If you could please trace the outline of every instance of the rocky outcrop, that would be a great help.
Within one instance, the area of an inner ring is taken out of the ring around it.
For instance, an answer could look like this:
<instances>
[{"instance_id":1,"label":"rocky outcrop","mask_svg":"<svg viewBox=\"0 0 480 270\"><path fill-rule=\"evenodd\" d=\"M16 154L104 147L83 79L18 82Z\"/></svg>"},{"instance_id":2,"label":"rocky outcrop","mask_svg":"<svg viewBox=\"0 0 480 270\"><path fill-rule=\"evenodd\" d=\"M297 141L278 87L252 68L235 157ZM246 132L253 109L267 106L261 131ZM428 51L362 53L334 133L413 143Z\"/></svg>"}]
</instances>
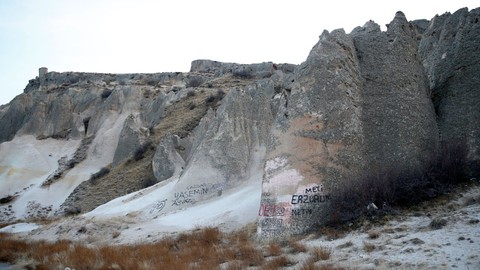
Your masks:
<instances>
[{"instance_id":1,"label":"rocky outcrop","mask_svg":"<svg viewBox=\"0 0 480 270\"><path fill-rule=\"evenodd\" d=\"M332 218L332 196L340 185L351 185L359 177L367 178L387 171L396 175L423 169L438 153L440 142L465 140L472 160L479 161L479 84L480 48L478 44L480 11L462 9L455 13L435 17L431 21L423 20L408 22L404 14L399 11L385 31L371 21L347 34L342 30L324 31L304 63L300 65L265 63L251 64L222 63L208 60L195 60L187 73L127 74L61 73L42 71L39 77L30 81L24 92L9 104L0 108L0 143L30 135L27 142L44 139L38 155L49 170L31 172L43 180L48 179L49 188L72 192L62 197L62 205L56 201L47 206L58 213L88 211L118 197L148 187L152 188L122 198L121 202L140 200L148 193L147 206L138 202L135 215L154 218L198 205L202 202L224 198L247 184L257 192L248 199L261 205L249 213L259 214L258 231L261 237L274 237L304 232ZM16 168L11 164L21 162L4 158L0 162L0 179L13 180ZM70 154L44 154L51 145L59 147ZM99 179L84 181L104 167L108 174ZM18 149L24 137L2 149ZM50 189L41 189L42 197ZM32 195L38 186L32 185Z\"/></svg>"},{"instance_id":2,"label":"rocky outcrop","mask_svg":"<svg viewBox=\"0 0 480 270\"><path fill-rule=\"evenodd\" d=\"M175 175L179 176L185 166L185 162L178 152L175 149L174 143L171 135L168 134L163 137L158 145L157 145L155 153L153 157L152 162L153 173L157 181L161 182L162 181L170 178Z\"/></svg>"},{"instance_id":3,"label":"rocky outcrop","mask_svg":"<svg viewBox=\"0 0 480 270\"><path fill-rule=\"evenodd\" d=\"M413 24L408 22L403 13L398 12L393 20L389 25L386 32L381 32L379 26L372 22L367 23L364 27L355 29L351 34L354 42L363 81L361 94L362 98L362 112L361 119L364 141L365 156L369 169L374 171L389 170L393 167L397 170L411 171L427 164L430 159L434 158L438 145L438 131L433 107L431 102L427 79L417 52L416 30Z\"/></svg>"},{"instance_id":4,"label":"rocky outcrop","mask_svg":"<svg viewBox=\"0 0 480 270\"><path fill-rule=\"evenodd\" d=\"M424 33L418 49L428 76L433 101L437 115L441 140L445 142L465 141L468 147L470 158L480 162L480 127L477 122L480 117L480 93L479 89L480 81L480 44L479 40L480 34L480 8L469 11L466 7L452 14L448 13L433 18L429 26Z\"/></svg>"},{"instance_id":5,"label":"rocky outcrop","mask_svg":"<svg viewBox=\"0 0 480 270\"><path fill-rule=\"evenodd\" d=\"M356 177L378 173L385 170L406 171L417 169L434 157L438 146L438 134L433 107L429 99L426 77L416 50L416 31L402 13L397 13L386 32L382 32L377 24L369 22L363 27L356 28L351 34L345 34L343 30L336 30L331 33L324 32L306 60L296 71L291 93L284 93L285 107L277 113L268 148L263 184L262 203L260 207L259 235L263 237L280 236L285 233L302 233L313 225L329 222L330 194L340 183L347 183Z\"/></svg>"},{"instance_id":6,"label":"rocky outcrop","mask_svg":"<svg viewBox=\"0 0 480 270\"><path fill-rule=\"evenodd\" d=\"M149 136L150 136L148 128L144 127L142 122L138 114L130 114L125 121L120 135L113 159L112 165L113 167L117 166L133 156L136 150L143 145L147 141Z\"/></svg>"},{"instance_id":7,"label":"rocky outcrop","mask_svg":"<svg viewBox=\"0 0 480 270\"><path fill-rule=\"evenodd\" d=\"M192 62L190 72L195 73L208 73L215 74L216 77L224 76L230 74L237 77L248 79L260 79L267 78L273 75L276 70L280 70L284 73L291 73L295 69L295 65L289 64L275 64L271 62L267 62L256 64L246 64L228 63L220 62L209 60L196 60Z\"/></svg>"}]
</instances>

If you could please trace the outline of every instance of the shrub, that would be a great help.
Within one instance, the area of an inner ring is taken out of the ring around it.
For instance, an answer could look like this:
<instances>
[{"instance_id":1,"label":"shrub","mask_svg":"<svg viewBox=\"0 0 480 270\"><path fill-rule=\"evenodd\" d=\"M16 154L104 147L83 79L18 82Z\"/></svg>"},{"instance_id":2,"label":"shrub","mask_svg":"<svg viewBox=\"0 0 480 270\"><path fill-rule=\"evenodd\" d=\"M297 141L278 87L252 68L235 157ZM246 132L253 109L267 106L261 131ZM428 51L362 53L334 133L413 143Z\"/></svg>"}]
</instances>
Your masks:
<instances>
[{"instance_id":1,"label":"shrub","mask_svg":"<svg viewBox=\"0 0 480 270\"><path fill-rule=\"evenodd\" d=\"M76 215L80 213L81 213L81 209L78 207L73 206L71 207L65 208L64 212L66 216L72 215Z\"/></svg>"},{"instance_id":2,"label":"shrub","mask_svg":"<svg viewBox=\"0 0 480 270\"><path fill-rule=\"evenodd\" d=\"M190 102L188 106L189 110L192 110L196 108L196 104L194 102Z\"/></svg>"},{"instance_id":3,"label":"shrub","mask_svg":"<svg viewBox=\"0 0 480 270\"><path fill-rule=\"evenodd\" d=\"M444 194L454 186L469 180L465 172L468 166L467 151L467 147L463 140L453 140L455 141L442 143L438 156L428 164L422 168L411 172L404 172L396 170L393 168L363 177L346 179L340 181L332 191L331 195L330 224L338 224L355 219L361 216L383 215L391 211L391 207L408 207ZM366 206L373 203L378 207L378 210L368 210Z\"/></svg>"},{"instance_id":4,"label":"shrub","mask_svg":"<svg viewBox=\"0 0 480 270\"><path fill-rule=\"evenodd\" d=\"M380 232L376 230L372 230L368 232L368 238L372 239L376 239L380 236Z\"/></svg>"},{"instance_id":5,"label":"shrub","mask_svg":"<svg viewBox=\"0 0 480 270\"><path fill-rule=\"evenodd\" d=\"M375 250L376 248L377 247L373 244L368 243L364 243L364 248L363 246L364 251L369 253Z\"/></svg>"},{"instance_id":6,"label":"shrub","mask_svg":"<svg viewBox=\"0 0 480 270\"><path fill-rule=\"evenodd\" d=\"M313 261L326 260L327 260L330 258L331 254L331 249L323 247L316 247L312 249L311 248L310 252Z\"/></svg>"},{"instance_id":7,"label":"shrub","mask_svg":"<svg viewBox=\"0 0 480 270\"><path fill-rule=\"evenodd\" d=\"M191 90L187 92L187 97L192 97L196 95L195 91L193 90Z\"/></svg>"},{"instance_id":8,"label":"shrub","mask_svg":"<svg viewBox=\"0 0 480 270\"><path fill-rule=\"evenodd\" d=\"M442 228L447 225L447 220L440 218L436 218L432 220L429 225L432 230L437 230Z\"/></svg>"},{"instance_id":9,"label":"shrub","mask_svg":"<svg viewBox=\"0 0 480 270\"><path fill-rule=\"evenodd\" d=\"M217 95L216 95L218 99L222 99L225 95L225 93L222 89L218 89L217 91Z\"/></svg>"},{"instance_id":10,"label":"shrub","mask_svg":"<svg viewBox=\"0 0 480 270\"><path fill-rule=\"evenodd\" d=\"M299 242L291 240L290 242L289 240L289 244L292 249L292 250L294 253L298 253L307 252L307 249L305 245Z\"/></svg>"},{"instance_id":11,"label":"shrub","mask_svg":"<svg viewBox=\"0 0 480 270\"><path fill-rule=\"evenodd\" d=\"M207 103L211 103L215 101L215 96L211 95L207 97L206 102Z\"/></svg>"},{"instance_id":12,"label":"shrub","mask_svg":"<svg viewBox=\"0 0 480 270\"><path fill-rule=\"evenodd\" d=\"M92 174L89 180L92 184L96 184L98 179L102 178L103 177L109 173L110 173L110 169L106 167L102 167L97 173Z\"/></svg>"},{"instance_id":13,"label":"shrub","mask_svg":"<svg viewBox=\"0 0 480 270\"><path fill-rule=\"evenodd\" d=\"M13 201L13 200L15 197L11 195L8 195L2 198L0 198L0 204L5 204L10 202Z\"/></svg>"},{"instance_id":14,"label":"shrub","mask_svg":"<svg viewBox=\"0 0 480 270\"><path fill-rule=\"evenodd\" d=\"M104 99L108 98L111 94L112 92L113 91L109 89L105 89L101 94L101 98Z\"/></svg>"},{"instance_id":15,"label":"shrub","mask_svg":"<svg viewBox=\"0 0 480 270\"><path fill-rule=\"evenodd\" d=\"M158 83L157 80L153 79L155 78L151 78L147 80L147 84L151 86L154 86Z\"/></svg>"},{"instance_id":16,"label":"shrub","mask_svg":"<svg viewBox=\"0 0 480 270\"><path fill-rule=\"evenodd\" d=\"M268 247L268 252L270 256L277 256L281 255L282 251L281 246L276 243L270 243Z\"/></svg>"},{"instance_id":17,"label":"shrub","mask_svg":"<svg viewBox=\"0 0 480 270\"><path fill-rule=\"evenodd\" d=\"M148 149L152 144L152 142L150 141L148 141L144 143L137 148L134 153L134 160L137 161L138 161L144 158L144 156Z\"/></svg>"},{"instance_id":18,"label":"shrub","mask_svg":"<svg viewBox=\"0 0 480 270\"><path fill-rule=\"evenodd\" d=\"M202 85L204 81L205 80L201 77L192 77L192 79L191 77L187 83L187 87L198 87Z\"/></svg>"}]
</instances>

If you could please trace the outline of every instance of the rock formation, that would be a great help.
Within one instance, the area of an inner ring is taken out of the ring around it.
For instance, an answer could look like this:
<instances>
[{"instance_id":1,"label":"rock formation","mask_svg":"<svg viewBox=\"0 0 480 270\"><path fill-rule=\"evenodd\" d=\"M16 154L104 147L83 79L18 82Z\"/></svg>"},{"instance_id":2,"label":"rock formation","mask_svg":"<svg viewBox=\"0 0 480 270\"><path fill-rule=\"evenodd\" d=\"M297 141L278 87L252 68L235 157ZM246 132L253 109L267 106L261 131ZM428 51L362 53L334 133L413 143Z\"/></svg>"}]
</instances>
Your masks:
<instances>
[{"instance_id":1,"label":"rock formation","mask_svg":"<svg viewBox=\"0 0 480 270\"><path fill-rule=\"evenodd\" d=\"M480 79L478 75L480 71L480 45L479 41L480 33L480 8L469 11L466 7L452 14L447 13L440 16L435 16L431 21L420 42L418 50L429 79L429 86L432 93L432 99L438 119L439 133L442 141L466 140L469 151L470 159L475 160L478 166L480 159L480 151L479 147L480 137L480 127L477 122L480 117Z\"/></svg>"},{"instance_id":2,"label":"rock formation","mask_svg":"<svg viewBox=\"0 0 480 270\"><path fill-rule=\"evenodd\" d=\"M133 205L131 211L143 218L155 218L227 196L246 184L256 187L248 205L258 204L247 216L258 216L259 237L274 237L303 232L332 219L332 191L358 177L367 177L387 171L400 174L423 169L438 154L441 143L465 140L472 165L479 162L479 78L479 10L462 9L452 14L446 14L427 20L409 22L403 13L398 12L384 33L372 20L346 34L342 29L322 33L305 62L300 65L265 63L246 65L205 60L193 60L190 72L182 73L132 74L59 73L41 69L40 76L30 81L22 94L0 109L0 187L0 197L16 198L11 202L0 206L0 221L10 221L22 218L70 214L109 207L109 201L135 191L144 190L120 199L126 203L138 200L157 191L159 195ZM125 215L123 211L110 210L111 214Z\"/></svg>"}]
</instances>

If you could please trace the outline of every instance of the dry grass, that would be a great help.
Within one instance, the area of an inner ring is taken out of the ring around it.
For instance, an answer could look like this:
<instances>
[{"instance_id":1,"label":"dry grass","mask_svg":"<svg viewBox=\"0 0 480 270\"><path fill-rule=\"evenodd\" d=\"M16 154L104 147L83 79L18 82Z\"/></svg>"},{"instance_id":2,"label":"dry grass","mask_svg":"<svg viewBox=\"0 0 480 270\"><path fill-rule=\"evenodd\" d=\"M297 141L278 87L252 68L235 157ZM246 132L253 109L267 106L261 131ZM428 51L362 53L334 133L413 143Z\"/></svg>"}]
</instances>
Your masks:
<instances>
[{"instance_id":1,"label":"dry grass","mask_svg":"<svg viewBox=\"0 0 480 270\"><path fill-rule=\"evenodd\" d=\"M263 266L260 268L263 270L275 270L280 268L285 267L291 266L296 264L297 263L290 260L284 255L281 256L277 257L269 261Z\"/></svg>"},{"instance_id":2,"label":"dry grass","mask_svg":"<svg viewBox=\"0 0 480 270\"><path fill-rule=\"evenodd\" d=\"M223 269L243 269L251 267L266 270L292 266L298 264L284 254L280 245L272 243L261 249L248 229L226 234L215 228L204 228L188 233L182 233L175 237L165 238L158 242L132 245L104 246L87 246L64 240L53 243L44 241L32 242L21 241L13 238L8 234L0 234L0 261L23 266L27 269L63 269L67 267L78 270L87 269L129 269L133 270L150 269L180 270L185 269L219 269L221 264ZM317 260L325 260L331 257L330 250L323 248L314 248L309 251ZM296 252L306 252L306 246L296 241L291 241L289 246ZM301 269L341 269L339 268L325 268L325 266L316 266L313 261L303 264ZM267 261L263 255L264 251L268 252L272 257Z\"/></svg>"},{"instance_id":3,"label":"dry grass","mask_svg":"<svg viewBox=\"0 0 480 270\"><path fill-rule=\"evenodd\" d=\"M301 270L347 270L347 268L337 267L333 265L316 265L315 262L310 261L310 262L303 263L298 269Z\"/></svg>"},{"instance_id":4,"label":"dry grass","mask_svg":"<svg viewBox=\"0 0 480 270\"><path fill-rule=\"evenodd\" d=\"M372 230L368 232L368 238L373 239L377 239L380 235L381 233L379 231L375 230Z\"/></svg>"},{"instance_id":5,"label":"dry grass","mask_svg":"<svg viewBox=\"0 0 480 270\"><path fill-rule=\"evenodd\" d=\"M270 243L267 250L268 250L268 254L271 256L277 256L281 255L282 251L282 250L281 246L276 243L272 243L274 242Z\"/></svg>"},{"instance_id":6,"label":"dry grass","mask_svg":"<svg viewBox=\"0 0 480 270\"><path fill-rule=\"evenodd\" d=\"M337 248L340 249L346 248L350 247L354 245L353 242L349 241L348 241L343 244L338 245Z\"/></svg>"},{"instance_id":7,"label":"dry grass","mask_svg":"<svg viewBox=\"0 0 480 270\"><path fill-rule=\"evenodd\" d=\"M316 262L322 260L322 261L330 259L332 251L331 250L331 249L323 247L315 247L311 249L309 253L311 254L311 259Z\"/></svg>"},{"instance_id":8,"label":"dry grass","mask_svg":"<svg viewBox=\"0 0 480 270\"><path fill-rule=\"evenodd\" d=\"M370 252L374 251L376 248L377 247L373 244L364 242L364 246L363 247L364 251L369 253Z\"/></svg>"},{"instance_id":9,"label":"dry grass","mask_svg":"<svg viewBox=\"0 0 480 270\"><path fill-rule=\"evenodd\" d=\"M328 226L324 226L320 227L317 233L320 236L322 236L329 240L334 240L343 238L345 236L346 232L344 229L339 228L335 228Z\"/></svg>"},{"instance_id":10,"label":"dry grass","mask_svg":"<svg viewBox=\"0 0 480 270\"><path fill-rule=\"evenodd\" d=\"M289 245L294 253L303 253L307 252L307 248L304 244L294 240L290 240L292 241L289 241Z\"/></svg>"}]
</instances>

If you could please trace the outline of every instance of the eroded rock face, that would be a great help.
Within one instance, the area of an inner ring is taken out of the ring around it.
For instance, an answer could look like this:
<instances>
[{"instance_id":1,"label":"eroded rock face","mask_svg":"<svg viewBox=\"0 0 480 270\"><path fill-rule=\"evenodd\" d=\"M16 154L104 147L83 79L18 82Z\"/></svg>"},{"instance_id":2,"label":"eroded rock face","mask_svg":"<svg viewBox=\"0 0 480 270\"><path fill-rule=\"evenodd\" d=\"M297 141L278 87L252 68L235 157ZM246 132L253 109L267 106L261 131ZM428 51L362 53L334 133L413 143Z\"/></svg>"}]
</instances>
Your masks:
<instances>
[{"instance_id":1,"label":"eroded rock face","mask_svg":"<svg viewBox=\"0 0 480 270\"><path fill-rule=\"evenodd\" d=\"M148 140L149 134L149 130L143 126L142 122L138 114L130 114L125 121L119 138L112 164L113 167L117 166L133 156L136 150L144 144Z\"/></svg>"},{"instance_id":2,"label":"eroded rock face","mask_svg":"<svg viewBox=\"0 0 480 270\"><path fill-rule=\"evenodd\" d=\"M158 145L157 145L155 153L152 160L152 166L154 175L156 180L160 182L170 178L175 175L179 176L185 166L185 162L180 155L175 149L174 143L171 135L168 134L163 137Z\"/></svg>"},{"instance_id":3,"label":"eroded rock face","mask_svg":"<svg viewBox=\"0 0 480 270\"><path fill-rule=\"evenodd\" d=\"M438 124L442 141L449 143L460 141L465 141L468 147L470 158L478 162L480 158L480 128L478 124L480 117L480 76L477 76L480 72L480 8L469 11L465 7L452 14L448 13L434 17L425 32L419 46L419 53L428 76L433 100L438 118Z\"/></svg>"},{"instance_id":4,"label":"eroded rock face","mask_svg":"<svg viewBox=\"0 0 480 270\"><path fill-rule=\"evenodd\" d=\"M361 108L360 92L363 83L352 38L339 29L330 33L325 31L305 62L297 70L291 92L285 91L283 95L284 104L278 112L272 129L268 147L263 184L262 202L260 206L259 235L266 237L301 232L317 221L328 204L328 195L327 182L346 177L347 168L358 170L362 165L360 158L363 135L360 119L362 113Z\"/></svg>"},{"instance_id":5,"label":"eroded rock face","mask_svg":"<svg viewBox=\"0 0 480 270\"><path fill-rule=\"evenodd\" d=\"M211 110L207 113L193 133L193 141L190 152L186 160L186 166L175 188L177 193L187 190L192 186L204 187L206 191L193 198L174 198L170 205L176 207L187 206L203 199L221 195L223 191L240 185L248 181L260 181L262 173L252 172L252 168L256 168L263 163L263 158L270 128L273 120L271 101L274 91L274 84L269 80L264 80L248 86L234 90L230 90L222 101L222 105L215 111Z\"/></svg>"},{"instance_id":6,"label":"eroded rock face","mask_svg":"<svg viewBox=\"0 0 480 270\"><path fill-rule=\"evenodd\" d=\"M387 169L409 171L423 166L435 155L438 145L438 134L433 107L429 99L426 77L416 51L416 32L414 26L408 22L402 13L397 13L386 32L381 32L379 26L369 21L364 27L355 29L351 34L345 34L342 29L323 33L307 59L295 72L295 79L290 96L287 91L284 97L285 107L278 112L271 133L265 166L258 232L262 238L304 232L314 225L329 222L330 192L341 182L348 183L350 178L379 173Z\"/></svg>"},{"instance_id":7,"label":"eroded rock face","mask_svg":"<svg viewBox=\"0 0 480 270\"><path fill-rule=\"evenodd\" d=\"M367 23L363 28L357 28L350 34L353 38L363 81L361 94L362 98L362 112L361 121L364 134L364 141L365 159L370 170L376 171L391 170L411 171L425 165L430 159L434 158L438 145L438 133L434 110L429 96L430 92L428 87L426 75L417 52L416 32L414 25L408 22L403 13L398 12L393 21L389 24L386 32L381 32L379 26L372 22Z\"/></svg>"}]
</instances>

